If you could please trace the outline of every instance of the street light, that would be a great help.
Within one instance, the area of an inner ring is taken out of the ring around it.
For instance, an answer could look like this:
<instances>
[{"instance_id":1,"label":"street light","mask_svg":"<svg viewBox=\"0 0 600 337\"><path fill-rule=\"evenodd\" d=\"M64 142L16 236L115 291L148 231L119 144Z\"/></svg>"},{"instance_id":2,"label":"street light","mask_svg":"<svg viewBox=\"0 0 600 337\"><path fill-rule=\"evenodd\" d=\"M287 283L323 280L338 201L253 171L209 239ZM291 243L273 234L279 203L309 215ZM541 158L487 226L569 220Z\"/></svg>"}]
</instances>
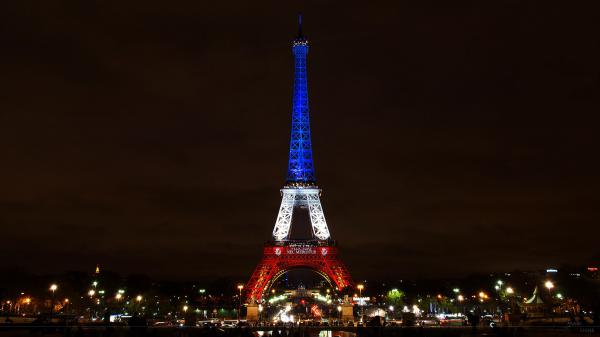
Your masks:
<instances>
[{"instance_id":1,"label":"street light","mask_svg":"<svg viewBox=\"0 0 600 337\"><path fill-rule=\"evenodd\" d=\"M508 300L508 302L510 306L510 310L513 311L516 309L515 306L515 300L513 294L514 296L514 290L512 287L508 286L507 285L505 292L506 290L506 296Z\"/></svg>"},{"instance_id":2,"label":"street light","mask_svg":"<svg viewBox=\"0 0 600 337\"><path fill-rule=\"evenodd\" d=\"M137 295L135 299L137 303L136 307L136 311L140 312L140 306L141 302L143 299L142 295Z\"/></svg>"},{"instance_id":3,"label":"street light","mask_svg":"<svg viewBox=\"0 0 600 337\"><path fill-rule=\"evenodd\" d=\"M188 309L188 306L186 305L184 305L183 308L184 313L186 313Z\"/></svg>"},{"instance_id":4,"label":"street light","mask_svg":"<svg viewBox=\"0 0 600 337\"><path fill-rule=\"evenodd\" d=\"M459 303L460 302L464 301L464 296L462 295L458 295L457 300L458 298Z\"/></svg>"},{"instance_id":5,"label":"street light","mask_svg":"<svg viewBox=\"0 0 600 337\"><path fill-rule=\"evenodd\" d=\"M243 284L239 284L238 283L237 288L239 291L239 299L238 316L238 323L240 320L241 315L242 297L242 291L244 287L244 285Z\"/></svg>"},{"instance_id":6,"label":"street light","mask_svg":"<svg viewBox=\"0 0 600 337\"><path fill-rule=\"evenodd\" d=\"M358 283L357 288L359 291L359 304L361 307L361 314L360 321L362 322L364 312L364 308L362 298L362 290L364 289L364 285L363 284L359 284Z\"/></svg>"},{"instance_id":7,"label":"street light","mask_svg":"<svg viewBox=\"0 0 600 337\"><path fill-rule=\"evenodd\" d=\"M52 299L50 309L50 315L52 315L53 311L54 304L55 298L55 291L57 290L58 286L55 284L51 284L49 288L50 291L52 291Z\"/></svg>"},{"instance_id":8,"label":"street light","mask_svg":"<svg viewBox=\"0 0 600 337\"><path fill-rule=\"evenodd\" d=\"M550 299L551 300L552 300L551 291L554 287L554 283L552 281L548 280L544 283L544 285L548 290L549 295ZM554 322L554 316L552 312L553 311L550 311L551 315L551 321Z\"/></svg>"},{"instance_id":9,"label":"street light","mask_svg":"<svg viewBox=\"0 0 600 337\"><path fill-rule=\"evenodd\" d=\"M544 284L544 285L548 290L548 291L550 298L552 297L551 295L551 291L555 286L554 284L551 280L547 280Z\"/></svg>"},{"instance_id":10,"label":"street light","mask_svg":"<svg viewBox=\"0 0 600 337\"><path fill-rule=\"evenodd\" d=\"M93 316L96 317L98 312L98 309L99 299L96 301L94 301L95 305L94 306ZM93 289L91 289L88 291L88 295L93 302L93 298L96 293L97 292ZM92 312L90 312L90 316L92 316Z\"/></svg>"},{"instance_id":11,"label":"street light","mask_svg":"<svg viewBox=\"0 0 600 337\"><path fill-rule=\"evenodd\" d=\"M480 302L482 302L486 299L488 299L488 295L485 292L481 291L480 291L478 295L480 299Z\"/></svg>"}]
</instances>

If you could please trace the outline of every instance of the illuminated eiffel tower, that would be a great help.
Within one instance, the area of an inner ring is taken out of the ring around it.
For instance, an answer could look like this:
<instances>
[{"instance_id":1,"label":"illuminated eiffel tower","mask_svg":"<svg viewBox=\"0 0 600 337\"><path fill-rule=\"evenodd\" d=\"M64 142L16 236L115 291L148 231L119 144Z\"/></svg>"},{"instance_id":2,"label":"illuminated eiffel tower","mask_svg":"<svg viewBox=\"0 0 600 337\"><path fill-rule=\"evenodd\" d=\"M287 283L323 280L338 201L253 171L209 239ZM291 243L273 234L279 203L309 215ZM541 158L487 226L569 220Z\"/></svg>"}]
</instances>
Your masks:
<instances>
[{"instance_id":1,"label":"illuminated eiffel tower","mask_svg":"<svg viewBox=\"0 0 600 337\"><path fill-rule=\"evenodd\" d=\"M248 303L262 302L264 295L277 279L291 269L300 268L309 268L320 274L333 286L340 290L353 285L349 272L338 256L336 244L331 238L320 200L321 191L316 182L312 150L308 98L307 71L307 58L309 43L302 33L302 24L300 16L298 36L293 40L292 51L295 60L294 75L291 138L286 184L281 190L282 200L272 235L273 239L264 246L263 257L245 287L246 298ZM312 229L312 239L292 240L290 236L294 212L296 208L307 209Z\"/></svg>"}]
</instances>

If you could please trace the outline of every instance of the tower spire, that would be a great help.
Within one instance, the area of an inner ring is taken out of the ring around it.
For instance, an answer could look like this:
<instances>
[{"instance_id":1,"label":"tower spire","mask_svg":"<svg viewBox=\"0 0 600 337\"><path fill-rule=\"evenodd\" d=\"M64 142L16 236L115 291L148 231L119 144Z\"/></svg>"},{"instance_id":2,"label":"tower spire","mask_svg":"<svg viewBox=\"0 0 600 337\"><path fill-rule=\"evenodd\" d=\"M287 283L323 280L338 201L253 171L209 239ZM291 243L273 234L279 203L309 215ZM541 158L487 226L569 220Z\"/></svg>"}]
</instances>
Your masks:
<instances>
[{"instance_id":1,"label":"tower spire","mask_svg":"<svg viewBox=\"0 0 600 337\"><path fill-rule=\"evenodd\" d=\"M298 17L299 28L298 35L298 39L302 39L303 38L302 31L302 14L300 13Z\"/></svg>"}]
</instances>

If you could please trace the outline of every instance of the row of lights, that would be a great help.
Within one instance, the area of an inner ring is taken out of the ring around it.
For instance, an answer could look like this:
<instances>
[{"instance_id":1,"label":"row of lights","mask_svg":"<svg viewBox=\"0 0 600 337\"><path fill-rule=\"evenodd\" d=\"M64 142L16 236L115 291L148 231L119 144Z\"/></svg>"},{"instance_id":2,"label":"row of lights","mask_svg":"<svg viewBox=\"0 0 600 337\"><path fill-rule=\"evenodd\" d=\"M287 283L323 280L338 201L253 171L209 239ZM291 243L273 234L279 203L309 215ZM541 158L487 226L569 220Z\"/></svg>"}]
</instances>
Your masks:
<instances>
[{"instance_id":1,"label":"row of lights","mask_svg":"<svg viewBox=\"0 0 600 337\"><path fill-rule=\"evenodd\" d=\"M116 300L121 300L125 291L121 289L120 288L115 296ZM50 292L51 290L53 294L53 297L55 293L58 288L58 284L51 284L49 288ZM91 288L88 292L88 296L92 297L96 295L96 290ZM137 302L141 302L143 298L142 295L138 295L137 294L136 299ZM99 282L95 281L91 284L93 285L95 289L96 287L98 283ZM65 298L65 302L68 302L70 300L66 299ZM103 291L99 291L99 293L103 293Z\"/></svg>"},{"instance_id":2,"label":"row of lights","mask_svg":"<svg viewBox=\"0 0 600 337\"><path fill-rule=\"evenodd\" d=\"M554 288L554 283L548 279L543 285L550 291ZM489 297L484 291L480 291L478 295L481 301L488 299ZM121 300L123 298L124 290L118 290L118 292L115 296L116 300ZM241 305L241 297L244 286L243 284L238 284L237 288L239 292L240 300L240 307ZM498 280L495 286L495 290L500 290L504 283L502 280ZM359 290L359 297L363 298L362 297L362 291L364 288L364 284L358 284L356 288ZM514 289L508 285L505 290L507 294L512 295L514 294ZM53 295L58 288L58 284L51 284L49 290L52 291ZM92 298L96 293L95 289L90 289L87 294ZM465 297L461 294L458 294L457 299L460 302L464 301ZM143 297L140 295L136 295L136 300L138 303L142 301ZM95 281L91 284L96 288L99 282ZM457 288L453 288L453 292L458 293L461 291ZM183 308L184 312L188 310L187 304ZM32 300L28 298L25 300L27 304ZM562 294L557 294L557 298L562 298ZM444 297L440 294L437 295L438 299ZM65 298L65 302L69 303L69 300ZM340 306L338 306L338 310L342 310ZM274 289L272 291L274 294Z\"/></svg>"},{"instance_id":3,"label":"row of lights","mask_svg":"<svg viewBox=\"0 0 600 337\"><path fill-rule=\"evenodd\" d=\"M125 291L121 289L120 288L115 296L116 300L121 300ZM49 289L53 292L53 296L58 287L56 284L52 284ZM93 297L96 293L95 289L90 289L87 294L91 297ZM143 296L141 295L137 295L135 299L138 303L142 301L143 300ZM184 312L187 312L189 308L186 304L182 308ZM96 287L98 283L94 281L92 286ZM30 298L25 299L28 303L31 301ZM65 299L65 302L68 303L70 299ZM242 286L238 286L240 290L244 287Z\"/></svg>"}]
</instances>

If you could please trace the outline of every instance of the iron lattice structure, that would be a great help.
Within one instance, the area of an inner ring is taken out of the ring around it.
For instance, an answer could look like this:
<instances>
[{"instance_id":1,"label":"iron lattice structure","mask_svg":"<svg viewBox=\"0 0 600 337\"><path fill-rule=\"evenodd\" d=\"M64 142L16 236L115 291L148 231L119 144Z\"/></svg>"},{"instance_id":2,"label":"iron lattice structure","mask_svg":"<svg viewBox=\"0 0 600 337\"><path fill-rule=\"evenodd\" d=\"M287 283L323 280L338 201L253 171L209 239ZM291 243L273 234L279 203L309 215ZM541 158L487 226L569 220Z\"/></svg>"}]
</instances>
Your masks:
<instances>
[{"instance_id":1,"label":"iron lattice structure","mask_svg":"<svg viewBox=\"0 0 600 337\"><path fill-rule=\"evenodd\" d=\"M273 237L275 241L284 241L288 238L291 227L294 208L299 207L308 208L309 214L312 227L313 236L320 240L328 240L330 236L329 230L325 218L319 197L321 190L317 188L291 187L287 186L281 190L282 196L282 200L275 226L273 232Z\"/></svg>"},{"instance_id":2,"label":"iron lattice structure","mask_svg":"<svg viewBox=\"0 0 600 337\"><path fill-rule=\"evenodd\" d=\"M292 50L295 62L295 71L293 91L292 125L289 158L286 185L281 189L282 201L273 231L273 241L265 245L262 258L245 287L246 299L248 303L261 302L265 293L278 278L290 269L299 268L309 268L320 274L333 286L340 290L353 285L352 279L346 267L339 258L337 248L331 237L320 200L321 189L316 185L316 182L312 150L308 101L307 64L308 42L302 33L300 20L300 33L293 43ZM295 208L303 208L308 210L312 230L313 240L290 240L290 232Z\"/></svg>"}]
</instances>

